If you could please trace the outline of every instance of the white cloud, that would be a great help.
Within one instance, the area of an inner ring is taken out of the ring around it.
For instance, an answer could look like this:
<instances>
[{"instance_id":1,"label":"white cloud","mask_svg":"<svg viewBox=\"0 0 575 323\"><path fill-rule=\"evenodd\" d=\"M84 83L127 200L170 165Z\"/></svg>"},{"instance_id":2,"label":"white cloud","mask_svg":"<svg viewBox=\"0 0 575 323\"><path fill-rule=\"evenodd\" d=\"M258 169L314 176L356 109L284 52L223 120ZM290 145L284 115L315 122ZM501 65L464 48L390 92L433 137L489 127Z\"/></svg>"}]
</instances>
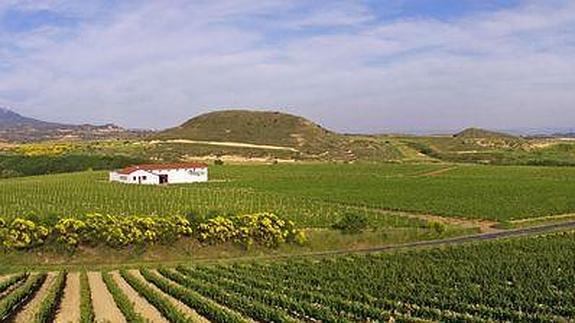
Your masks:
<instances>
[{"instance_id":1,"label":"white cloud","mask_svg":"<svg viewBox=\"0 0 575 323\"><path fill-rule=\"evenodd\" d=\"M308 1L200 0L196 1L129 2L114 11L101 7L82 10L64 1L47 1L44 9L82 13L82 22L70 30L59 26L30 31L17 36L0 31L0 96L0 102L37 116L71 122L113 122L136 127L163 127L172 125L202 111L228 107L281 108L319 120L331 127L349 131L423 128L457 128L471 124L494 127L569 125L575 120L575 62L572 58L575 47L575 7L570 1L549 5L530 1L517 8L440 21L429 17L378 21L368 7L354 2L333 2L327 7L309 5ZM10 42L12 48L2 50L2 43Z\"/></svg>"}]
</instances>

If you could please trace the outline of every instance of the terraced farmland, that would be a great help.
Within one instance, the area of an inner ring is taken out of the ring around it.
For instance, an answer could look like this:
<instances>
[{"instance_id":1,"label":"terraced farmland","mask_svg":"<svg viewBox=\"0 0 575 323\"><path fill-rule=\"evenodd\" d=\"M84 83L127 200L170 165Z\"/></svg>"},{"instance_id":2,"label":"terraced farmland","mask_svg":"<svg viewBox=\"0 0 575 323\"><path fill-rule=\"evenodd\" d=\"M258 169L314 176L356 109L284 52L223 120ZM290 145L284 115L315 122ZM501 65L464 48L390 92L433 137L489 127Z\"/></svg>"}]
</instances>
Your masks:
<instances>
[{"instance_id":1,"label":"terraced farmland","mask_svg":"<svg viewBox=\"0 0 575 323\"><path fill-rule=\"evenodd\" d=\"M575 267L572 260L575 256L575 232L567 232L423 250L291 260L204 265L183 265L172 268L146 268L83 273L61 272L12 274L0 277L0 320L14 320L18 322L62 322L69 318L81 318L82 322L102 321L123 322L208 322L295 322L332 321L345 322L398 320L403 321L463 321L478 322L498 320L515 321L570 321L575 319Z\"/></svg>"}]
</instances>

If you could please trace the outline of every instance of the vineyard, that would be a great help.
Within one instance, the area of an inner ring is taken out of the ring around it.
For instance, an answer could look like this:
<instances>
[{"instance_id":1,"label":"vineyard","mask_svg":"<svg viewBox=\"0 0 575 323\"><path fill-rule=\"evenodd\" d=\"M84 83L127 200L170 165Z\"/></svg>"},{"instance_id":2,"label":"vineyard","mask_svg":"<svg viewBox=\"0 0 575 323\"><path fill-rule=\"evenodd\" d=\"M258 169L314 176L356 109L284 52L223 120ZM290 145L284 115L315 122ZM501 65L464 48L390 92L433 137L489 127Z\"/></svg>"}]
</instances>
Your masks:
<instances>
[{"instance_id":1,"label":"vineyard","mask_svg":"<svg viewBox=\"0 0 575 323\"><path fill-rule=\"evenodd\" d=\"M425 321L479 322L498 321L570 321L575 319L575 268L572 263L575 256L575 231L545 235L475 243L432 249L373 254L258 262L113 270L101 272L32 272L0 276L0 321L11 320L18 322L64 322L70 319L81 322L107 321L116 322L313 322L317 321L334 322L383 321L395 320L412 322Z\"/></svg>"},{"instance_id":2,"label":"vineyard","mask_svg":"<svg viewBox=\"0 0 575 323\"><path fill-rule=\"evenodd\" d=\"M33 215L40 217L52 215L69 216L92 213L120 215L179 215L191 210L206 212L216 210L227 213L243 213L274 212L305 227L325 227L331 225L341 214L358 208L380 227L406 227L419 226L418 222L399 216L391 211L399 211L501 221L571 213L575 212L575 203L571 195L575 188L575 170L570 168L518 167L426 165L344 165L312 164L314 165L222 166L210 168L210 182L205 184L159 187L129 186L107 182L107 174L102 172L87 172L0 180L0 215L5 218ZM390 211L383 215L380 210Z\"/></svg>"},{"instance_id":3,"label":"vineyard","mask_svg":"<svg viewBox=\"0 0 575 323\"><path fill-rule=\"evenodd\" d=\"M342 214L351 210L358 212L356 207L325 201L319 199L244 187L227 171L229 167L234 171L245 170L245 176L258 176L257 169L249 166L238 168L227 166L222 169L216 167L210 168L212 183L189 185L177 185L165 187L131 186L108 182L106 172L90 172L22 178L2 180L0 187L0 217L8 219L20 216L34 216L40 218L45 218L55 215L71 216L93 213L120 215L180 215L190 211L201 213L217 212L246 214L264 212L272 212L306 227L323 227L331 225ZM375 225L386 227L407 227L420 226L421 222L399 216L390 211L386 214L363 207L360 211L370 218ZM410 169L391 170L390 172L415 171Z\"/></svg>"}]
</instances>

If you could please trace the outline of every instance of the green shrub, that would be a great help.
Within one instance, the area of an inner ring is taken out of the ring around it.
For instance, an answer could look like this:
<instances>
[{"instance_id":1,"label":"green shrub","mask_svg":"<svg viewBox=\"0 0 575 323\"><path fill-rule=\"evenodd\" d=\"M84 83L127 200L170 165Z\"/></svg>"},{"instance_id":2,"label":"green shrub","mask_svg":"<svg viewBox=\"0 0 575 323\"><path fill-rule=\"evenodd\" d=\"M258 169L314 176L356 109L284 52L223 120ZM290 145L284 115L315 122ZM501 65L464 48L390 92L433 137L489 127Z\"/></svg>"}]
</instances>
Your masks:
<instances>
[{"instance_id":1,"label":"green shrub","mask_svg":"<svg viewBox=\"0 0 575 323\"><path fill-rule=\"evenodd\" d=\"M345 234L358 234L363 232L369 228L369 224L368 219L365 215L361 214L351 213L345 213L339 221L332 225L332 228L340 231Z\"/></svg>"},{"instance_id":2,"label":"green shrub","mask_svg":"<svg viewBox=\"0 0 575 323\"><path fill-rule=\"evenodd\" d=\"M433 231L439 235L441 235L446 232L447 228L447 227L444 223L432 221L433 222L429 222L428 227L433 230Z\"/></svg>"}]
</instances>

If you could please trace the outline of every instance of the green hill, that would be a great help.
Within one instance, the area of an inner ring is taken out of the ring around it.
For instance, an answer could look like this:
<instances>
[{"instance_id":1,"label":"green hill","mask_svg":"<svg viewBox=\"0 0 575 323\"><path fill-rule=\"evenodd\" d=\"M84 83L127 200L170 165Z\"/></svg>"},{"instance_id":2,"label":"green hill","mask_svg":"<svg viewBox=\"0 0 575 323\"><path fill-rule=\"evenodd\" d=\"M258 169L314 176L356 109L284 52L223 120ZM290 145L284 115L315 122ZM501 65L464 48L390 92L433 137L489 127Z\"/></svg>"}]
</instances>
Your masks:
<instances>
[{"instance_id":1,"label":"green hill","mask_svg":"<svg viewBox=\"0 0 575 323\"><path fill-rule=\"evenodd\" d=\"M338 139L337 135L304 118L279 112L237 110L227 110L203 114L189 120L180 126L160 132L156 137L160 139L184 139L202 141L232 142L290 147L298 147L313 146Z\"/></svg>"},{"instance_id":2,"label":"green hill","mask_svg":"<svg viewBox=\"0 0 575 323\"><path fill-rule=\"evenodd\" d=\"M454 135L454 137L459 138L464 138L487 139L493 139L497 138L502 139L520 139L520 138L509 134L487 130L479 128L468 128Z\"/></svg>"},{"instance_id":3,"label":"green hill","mask_svg":"<svg viewBox=\"0 0 575 323\"><path fill-rule=\"evenodd\" d=\"M392 143L368 136L351 136L339 134L328 130L313 122L301 117L284 113L267 111L225 110L203 114L193 118L179 126L165 130L155 135L153 139L167 141L181 140L197 141L188 147L188 155L198 154L198 146L205 142L232 143L286 147L294 149L296 153L291 152L289 158L312 160L337 160L341 161L368 160L398 160L402 158L402 154ZM231 155L235 154L262 157L286 157L286 152L275 151L264 147L243 147L241 152L238 147L230 146L223 149L221 145L217 147L203 147L201 154ZM178 149L182 149L184 143L180 142ZM172 151L177 148L171 147Z\"/></svg>"}]
</instances>

